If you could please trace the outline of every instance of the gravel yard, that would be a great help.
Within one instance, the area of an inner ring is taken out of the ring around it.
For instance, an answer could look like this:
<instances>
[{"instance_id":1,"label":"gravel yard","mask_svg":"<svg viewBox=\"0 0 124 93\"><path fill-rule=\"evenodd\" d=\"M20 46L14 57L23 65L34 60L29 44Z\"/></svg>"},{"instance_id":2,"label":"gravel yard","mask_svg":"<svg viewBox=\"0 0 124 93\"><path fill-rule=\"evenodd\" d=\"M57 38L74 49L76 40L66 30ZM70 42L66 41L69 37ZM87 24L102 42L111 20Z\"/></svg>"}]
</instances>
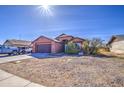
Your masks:
<instances>
[{"instance_id":1,"label":"gravel yard","mask_svg":"<svg viewBox=\"0 0 124 93\"><path fill-rule=\"evenodd\" d=\"M114 58L96 57L85 56L81 57L71 57L67 56L69 57L50 58L42 59L31 58L33 59L27 59L15 62L0 64L0 69L4 70L11 73L37 83L41 84L45 86L50 86L55 87L53 86L62 87L85 87L89 86L94 87L106 87L110 86L115 87L124 87L124 59Z\"/></svg>"}]
</instances>

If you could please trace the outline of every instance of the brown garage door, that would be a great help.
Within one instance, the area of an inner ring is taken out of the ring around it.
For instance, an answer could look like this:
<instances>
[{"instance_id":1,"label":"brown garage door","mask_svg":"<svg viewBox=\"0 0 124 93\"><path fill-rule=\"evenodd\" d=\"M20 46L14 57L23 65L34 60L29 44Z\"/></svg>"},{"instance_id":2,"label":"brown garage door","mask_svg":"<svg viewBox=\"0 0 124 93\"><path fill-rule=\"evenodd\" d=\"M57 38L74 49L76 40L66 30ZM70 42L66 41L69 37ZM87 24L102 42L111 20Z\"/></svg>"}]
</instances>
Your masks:
<instances>
[{"instance_id":1,"label":"brown garage door","mask_svg":"<svg viewBox=\"0 0 124 93\"><path fill-rule=\"evenodd\" d=\"M37 52L40 53L50 53L51 51L51 44L39 44L41 45L37 45Z\"/></svg>"}]
</instances>

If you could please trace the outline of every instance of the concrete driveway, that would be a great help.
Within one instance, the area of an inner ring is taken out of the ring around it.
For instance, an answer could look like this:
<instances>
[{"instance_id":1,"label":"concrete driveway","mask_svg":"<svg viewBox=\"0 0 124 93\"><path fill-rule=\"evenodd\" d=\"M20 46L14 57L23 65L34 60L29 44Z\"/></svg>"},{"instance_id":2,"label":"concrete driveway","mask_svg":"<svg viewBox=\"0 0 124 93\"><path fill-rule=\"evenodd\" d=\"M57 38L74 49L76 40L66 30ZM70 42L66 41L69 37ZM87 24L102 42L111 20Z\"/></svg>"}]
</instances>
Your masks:
<instances>
[{"instance_id":1,"label":"concrete driveway","mask_svg":"<svg viewBox=\"0 0 124 93\"><path fill-rule=\"evenodd\" d=\"M6 55L0 56L0 63L4 63L13 61L25 59L32 58L45 58L58 57L54 55L54 56L48 53L33 53L31 54L20 55L12 56L8 56Z\"/></svg>"},{"instance_id":2,"label":"concrete driveway","mask_svg":"<svg viewBox=\"0 0 124 93\"><path fill-rule=\"evenodd\" d=\"M30 57L28 53L27 55L22 55L12 56L0 57L0 63L3 63L13 61L20 60L24 59L33 58L31 55Z\"/></svg>"}]
</instances>

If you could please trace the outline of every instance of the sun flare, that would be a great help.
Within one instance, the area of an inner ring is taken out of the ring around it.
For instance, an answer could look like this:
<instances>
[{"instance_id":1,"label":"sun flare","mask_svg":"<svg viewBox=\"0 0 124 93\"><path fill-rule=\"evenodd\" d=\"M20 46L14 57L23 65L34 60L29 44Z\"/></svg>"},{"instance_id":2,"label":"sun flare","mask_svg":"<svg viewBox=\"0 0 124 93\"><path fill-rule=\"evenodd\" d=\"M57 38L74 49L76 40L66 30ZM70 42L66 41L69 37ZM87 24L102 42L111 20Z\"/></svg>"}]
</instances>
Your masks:
<instances>
[{"instance_id":1,"label":"sun flare","mask_svg":"<svg viewBox=\"0 0 124 93\"><path fill-rule=\"evenodd\" d=\"M47 5L42 5L42 7L46 10L50 9L49 8L49 6Z\"/></svg>"},{"instance_id":2,"label":"sun flare","mask_svg":"<svg viewBox=\"0 0 124 93\"><path fill-rule=\"evenodd\" d=\"M53 16L53 14L51 10L51 7L48 5L42 5L37 8L39 9L41 14L44 16Z\"/></svg>"}]
</instances>

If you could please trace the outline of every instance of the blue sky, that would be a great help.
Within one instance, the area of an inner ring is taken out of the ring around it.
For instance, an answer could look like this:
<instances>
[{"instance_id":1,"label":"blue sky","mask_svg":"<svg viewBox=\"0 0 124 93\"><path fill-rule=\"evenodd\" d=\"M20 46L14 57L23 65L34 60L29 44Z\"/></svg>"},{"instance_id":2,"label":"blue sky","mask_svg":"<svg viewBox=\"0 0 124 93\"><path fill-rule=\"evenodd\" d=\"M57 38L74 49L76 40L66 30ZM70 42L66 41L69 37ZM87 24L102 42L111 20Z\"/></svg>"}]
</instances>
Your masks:
<instances>
[{"instance_id":1,"label":"blue sky","mask_svg":"<svg viewBox=\"0 0 124 93\"><path fill-rule=\"evenodd\" d=\"M76 6L49 6L53 16L49 15L45 15L41 13L41 9L38 9L39 6L0 6L0 43L4 42L7 39L16 39L29 40L33 40L40 36L40 35L44 35L53 38L63 33L72 35L84 38L88 38L90 39L94 37L98 37L106 41L107 42L112 35L120 34L124 34L124 6L80 6L74 5Z\"/></svg>"}]
</instances>

